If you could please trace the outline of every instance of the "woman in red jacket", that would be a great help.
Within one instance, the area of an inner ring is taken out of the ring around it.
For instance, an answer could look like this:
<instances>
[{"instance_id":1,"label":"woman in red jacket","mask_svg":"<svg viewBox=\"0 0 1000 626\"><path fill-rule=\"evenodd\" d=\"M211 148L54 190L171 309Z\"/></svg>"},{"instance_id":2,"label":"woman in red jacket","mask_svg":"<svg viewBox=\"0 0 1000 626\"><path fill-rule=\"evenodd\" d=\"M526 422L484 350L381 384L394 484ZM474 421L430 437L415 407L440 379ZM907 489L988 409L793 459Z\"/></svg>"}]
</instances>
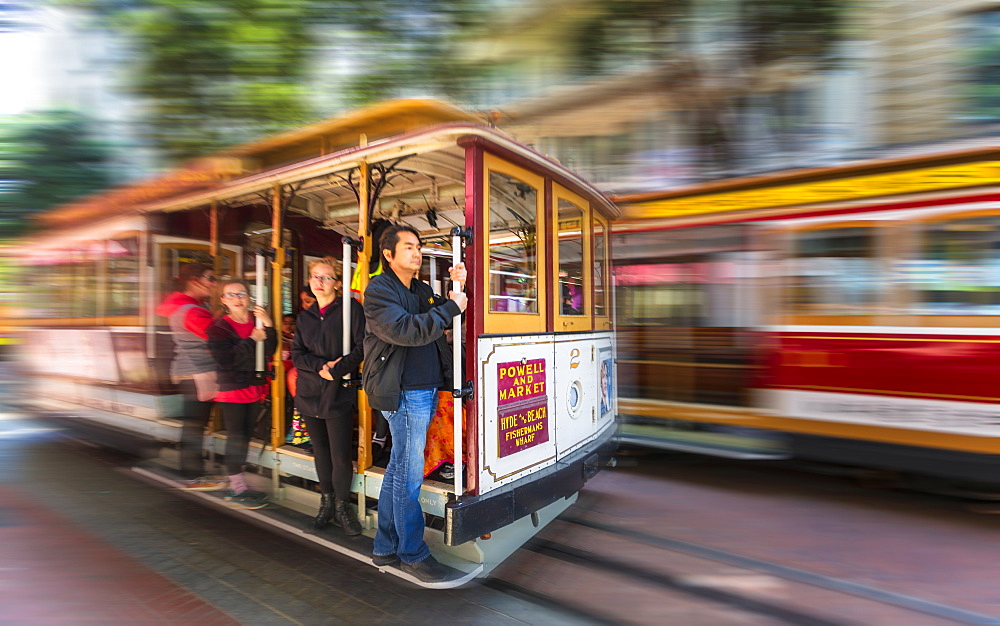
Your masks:
<instances>
[{"instance_id":1,"label":"woman in red jacket","mask_svg":"<svg viewBox=\"0 0 1000 626\"><path fill-rule=\"evenodd\" d=\"M250 440L262 398L269 388L256 374L256 358L257 342L263 342L265 355L272 355L277 347L277 335L270 317L263 307L255 306L251 314L249 295L246 287L242 282L229 280L223 284L221 298L227 314L215 320L208 329L208 346L217 365L219 390L215 400L220 403L227 436L225 452L225 462L229 479L230 490L225 499L246 508L261 508L267 504L267 494L249 489L241 470L247 458ZM263 328L255 328L255 319L261 319Z\"/></svg>"},{"instance_id":2,"label":"woman in red jacket","mask_svg":"<svg viewBox=\"0 0 1000 626\"><path fill-rule=\"evenodd\" d=\"M226 488L226 481L222 478L205 475L202 457L204 430L209 420L213 400L218 390L214 361L207 346L207 332L214 319L206 303L215 291L217 279L211 265L195 262L183 264L176 279L176 290L169 294L157 309L157 313L168 320L175 351L170 371L172 380L177 383L183 396L183 407L181 437L178 443L180 472L184 480L183 489L197 491L214 491Z\"/></svg>"}]
</instances>

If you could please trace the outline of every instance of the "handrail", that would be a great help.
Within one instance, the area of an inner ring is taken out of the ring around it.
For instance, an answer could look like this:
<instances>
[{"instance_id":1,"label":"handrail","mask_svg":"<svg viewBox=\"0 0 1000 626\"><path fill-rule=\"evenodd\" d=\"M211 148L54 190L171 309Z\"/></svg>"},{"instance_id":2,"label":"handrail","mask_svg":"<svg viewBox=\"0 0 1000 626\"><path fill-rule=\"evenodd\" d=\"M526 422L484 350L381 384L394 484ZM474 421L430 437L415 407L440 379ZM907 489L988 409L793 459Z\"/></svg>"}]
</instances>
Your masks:
<instances>
[{"instance_id":1,"label":"handrail","mask_svg":"<svg viewBox=\"0 0 1000 626\"><path fill-rule=\"evenodd\" d=\"M462 331L461 333L462 313L453 318L452 338L453 360L453 427L454 449L453 459L455 496L459 498L464 490L464 470L462 458L463 448L462 428L463 422L463 415L462 411L463 397L462 391L463 383L462 352L461 347ZM452 234L452 267L457 267L462 261L462 237L459 229L455 229ZM453 281L452 290L456 292L462 291L462 285L457 281Z\"/></svg>"}]
</instances>

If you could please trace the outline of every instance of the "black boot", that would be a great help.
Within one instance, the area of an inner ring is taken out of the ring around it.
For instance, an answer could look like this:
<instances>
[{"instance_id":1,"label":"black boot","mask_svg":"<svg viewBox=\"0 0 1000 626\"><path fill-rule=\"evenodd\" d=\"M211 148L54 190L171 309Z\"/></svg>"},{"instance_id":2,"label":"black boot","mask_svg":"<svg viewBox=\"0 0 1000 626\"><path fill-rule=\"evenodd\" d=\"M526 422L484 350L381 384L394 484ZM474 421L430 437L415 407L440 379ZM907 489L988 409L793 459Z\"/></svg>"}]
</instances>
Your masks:
<instances>
[{"instance_id":1,"label":"black boot","mask_svg":"<svg viewBox=\"0 0 1000 626\"><path fill-rule=\"evenodd\" d=\"M321 495L321 501L319 511L317 515L313 520L313 526L315 530L320 530L326 527L334 515L334 499L333 494L327 494L325 493Z\"/></svg>"},{"instance_id":2,"label":"black boot","mask_svg":"<svg viewBox=\"0 0 1000 626\"><path fill-rule=\"evenodd\" d=\"M343 527L345 534L352 536L360 534L363 529L353 510L346 500L338 500L335 502L334 517L334 523L339 526Z\"/></svg>"}]
</instances>

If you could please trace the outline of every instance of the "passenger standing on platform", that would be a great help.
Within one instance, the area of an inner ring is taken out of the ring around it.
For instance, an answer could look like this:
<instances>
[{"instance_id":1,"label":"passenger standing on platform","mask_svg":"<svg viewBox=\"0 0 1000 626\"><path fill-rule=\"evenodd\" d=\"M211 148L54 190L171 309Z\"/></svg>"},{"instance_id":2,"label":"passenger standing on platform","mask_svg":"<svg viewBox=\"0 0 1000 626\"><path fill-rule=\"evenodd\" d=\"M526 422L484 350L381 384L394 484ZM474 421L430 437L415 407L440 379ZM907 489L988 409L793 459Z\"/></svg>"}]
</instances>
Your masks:
<instances>
[{"instance_id":1,"label":"passenger standing on platform","mask_svg":"<svg viewBox=\"0 0 1000 626\"><path fill-rule=\"evenodd\" d=\"M363 357L365 322L360 303L351 301L351 351L346 355L343 343L343 285L341 263L331 256L309 262L308 273L311 290L316 295L316 303L299 313L292 349L292 360L298 372L295 406L304 421L312 443L315 466L321 489L320 508L312 523L317 530L327 527L331 519L349 535L361 534L363 528L350 504L351 487L353 480L353 438L357 395L356 390L342 385L344 374L356 374Z\"/></svg>"},{"instance_id":2,"label":"passenger standing on platform","mask_svg":"<svg viewBox=\"0 0 1000 626\"><path fill-rule=\"evenodd\" d=\"M427 429L436 409L438 392L450 375L450 352L443 333L466 308L467 296L462 292L450 292L447 300L435 296L430 286L415 278L422 261L418 231L407 225L392 225L383 233L378 247L389 269L373 278L365 291L364 309L369 333L365 337L364 387L372 407L385 413L393 442L389 462L384 474L379 499L378 527L373 546L373 563L382 566L402 561L401 569L425 582L444 581L449 571L434 559L424 539L424 518L418 497L423 480L424 452ZM467 275L464 263L450 269L450 279L464 284Z\"/></svg>"},{"instance_id":3,"label":"passenger standing on platform","mask_svg":"<svg viewBox=\"0 0 1000 626\"><path fill-rule=\"evenodd\" d=\"M172 380L177 383L183 396L181 439L178 444L180 472L186 489L194 491L212 491L226 488L225 479L205 475L202 458L204 430L208 422L212 405L217 389L215 364L207 345L207 331L214 318L206 304L214 292L217 281L213 268L205 264L194 262L182 265L176 278L176 291L169 294L157 309L157 314L169 320L175 352L170 371Z\"/></svg>"},{"instance_id":4,"label":"passenger standing on platform","mask_svg":"<svg viewBox=\"0 0 1000 626\"><path fill-rule=\"evenodd\" d=\"M300 312L305 310L311 307L313 303L315 303L316 299L308 283L300 292Z\"/></svg>"},{"instance_id":5,"label":"passenger standing on platform","mask_svg":"<svg viewBox=\"0 0 1000 626\"><path fill-rule=\"evenodd\" d=\"M248 290L244 283L230 280L223 284L221 298L227 314L214 320L208 330L208 345L217 367L220 390L215 399L220 404L227 437L225 451L225 461L230 487L226 500L250 509L261 508L267 504L267 494L250 489L243 474L243 467L247 459L249 444L260 408L260 402L270 387L257 377L256 366L257 343L263 342L267 361L277 348L277 335L272 321L264 306L255 306L251 315ZM261 320L263 328L256 328L256 318Z\"/></svg>"},{"instance_id":6,"label":"passenger standing on platform","mask_svg":"<svg viewBox=\"0 0 1000 626\"><path fill-rule=\"evenodd\" d=\"M290 314L284 314L282 318L282 339L287 342L290 347L293 340L295 331L296 321L296 315L288 313Z\"/></svg>"}]
</instances>

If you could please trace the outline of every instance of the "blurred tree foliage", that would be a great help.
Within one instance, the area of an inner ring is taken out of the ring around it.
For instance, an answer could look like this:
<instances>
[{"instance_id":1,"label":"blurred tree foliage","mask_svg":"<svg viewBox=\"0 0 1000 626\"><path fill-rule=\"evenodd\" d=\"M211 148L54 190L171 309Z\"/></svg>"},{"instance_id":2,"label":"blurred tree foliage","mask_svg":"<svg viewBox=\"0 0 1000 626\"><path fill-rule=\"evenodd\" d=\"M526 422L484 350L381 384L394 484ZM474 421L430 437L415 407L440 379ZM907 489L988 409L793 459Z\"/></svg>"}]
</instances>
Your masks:
<instances>
[{"instance_id":1,"label":"blurred tree foliage","mask_svg":"<svg viewBox=\"0 0 1000 626\"><path fill-rule=\"evenodd\" d=\"M136 55L127 82L129 89L144 99L146 110L143 121L144 135L171 160L180 160L301 124L310 120L304 81L308 58L315 44L309 25L315 3L307 0L62 0L64 4L84 9L101 19L101 23L126 35Z\"/></svg>"},{"instance_id":2,"label":"blurred tree foliage","mask_svg":"<svg viewBox=\"0 0 1000 626\"><path fill-rule=\"evenodd\" d=\"M387 0L371 3L360 0L340 0L343 11L335 13L339 24L357 29L363 34L364 46L373 51L372 59L365 63L363 71L349 79L343 86L343 99L346 107L356 107L389 97L410 96L448 97L461 100L478 74L479 68L460 59L461 52L457 45L465 34L481 30L491 17L490 3L479 0Z\"/></svg>"},{"instance_id":3,"label":"blurred tree foliage","mask_svg":"<svg viewBox=\"0 0 1000 626\"><path fill-rule=\"evenodd\" d=\"M567 4L576 6L565 14L577 22L565 31L567 48L575 58L572 67L577 76L585 77L612 71L618 66L637 58L662 60L677 52L676 48L682 29L678 27L690 13L696 0L584 0Z\"/></svg>"},{"instance_id":4,"label":"blurred tree foliage","mask_svg":"<svg viewBox=\"0 0 1000 626\"><path fill-rule=\"evenodd\" d=\"M685 128L706 171L729 171L733 165L737 126L746 121L748 108L756 106L756 118L765 118L780 141L799 123L796 98L804 78L836 63L837 45L849 28L851 12L863 4L858 0L550 0L544 4L526 3L508 14L499 14L477 33L465 35L475 48L477 40L499 42L483 54L490 66L471 71L482 80L495 76L507 80L506 90L515 97L527 100L538 96L532 92L569 83L590 83L662 67L675 106L684 107Z\"/></svg>"},{"instance_id":5,"label":"blurred tree foliage","mask_svg":"<svg viewBox=\"0 0 1000 626\"><path fill-rule=\"evenodd\" d=\"M969 16L965 36L968 45L964 57L960 61L962 65L961 71L964 87L964 103L967 119L973 123L994 123L1000 119L1000 8L976 13Z\"/></svg>"},{"instance_id":6,"label":"blurred tree foliage","mask_svg":"<svg viewBox=\"0 0 1000 626\"><path fill-rule=\"evenodd\" d=\"M997 41L979 46L970 51L968 55L968 79L966 88L968 104L968 115L973 122L995 122L1000 119L1000 36Z\"/></svg>"},{"instance_id":7,"label":"blurred tree foliage","mask_svg":"<svg viewBox=\"0 0 1000 626\"><path fill-rule=\"evenodd\" d=\"M357 0L58 0L102 18L101 22L126 35L137 53L128 82L131 91L144 98L148 108L143 120L147 139L176 161L305 124L336 112L316 110L310 72L331 25L360 33L359 52L373 59L362 74L334 87L341 102L354 107L420 86L432 91L452 80L438 71L440 42L451 29L462 29L473 13L467 8L477 4L466 0L365 1Z\"/></svg>"},{"instance_id":8,"label":"blurred tree foliage","mask_svg":"<svg viewBox=\"0 0 1000 626\"><path fill-rule=\"evenodd\" d=\"M469 45L515 37L540 26L569 60L567 75L553 76L550 85L612 73L642 60L662 61L700 54L691 44L704 34L705 16L722 15L733 24L709 35L720 37L716 44L740 64L739 71L785 58L823 58L838 31L842 0L736 0L720 3L709 0L551 0L541 4L522 0L198 0L54 0L101 16L100 23L126 34L136 51L129 84L148 103L143 124L147 138L172 160L179 160L334 115L310 89L335 89L337 106L354 107L387 97L428 95L494 106L501 104L476 95L490 92L492 79L499 76L510 82L518 63L536 63L544 59L468 58ZM318 85L311 72L318 57L338 53L326 38L336 33L351 32L351 48L340 53L361 68L334 86ZM717 118L726 108L699 95L711 112L701 116L706 142L722 136ZM740 86L727 75L735 98ZM722 72L733 72L733 63L721 67Z\"/></svg>"},{"instance_id":9,"label":"blurred tree foliage","mask_svg":"<svg viewBox=\"0 0 1000 626\"><path fill-rule=\"evenodd\" d=\"M789 58L810 58L824 63L831 59L831 45L839 40L845 29L844 16L854 3L843 0L743 0L740 4L741 14L739 19L741 35L740 50L747 60L756 65Z\"/></svg>"},{"instance_id":10,"label":"blurred tree foliage","mask_svg":"<svg viewBox=\"0 0 1000 626\"><path fill-rule=\"evenodd\" d=\"M112 183L108 168L108 151L105 146L88 138L87 120L78 114L67 112L49 112L0 118L0 229L11 236L27 230L29 223L26 219L30 215L106 188Z\"/></svg>"}]
</instances>

